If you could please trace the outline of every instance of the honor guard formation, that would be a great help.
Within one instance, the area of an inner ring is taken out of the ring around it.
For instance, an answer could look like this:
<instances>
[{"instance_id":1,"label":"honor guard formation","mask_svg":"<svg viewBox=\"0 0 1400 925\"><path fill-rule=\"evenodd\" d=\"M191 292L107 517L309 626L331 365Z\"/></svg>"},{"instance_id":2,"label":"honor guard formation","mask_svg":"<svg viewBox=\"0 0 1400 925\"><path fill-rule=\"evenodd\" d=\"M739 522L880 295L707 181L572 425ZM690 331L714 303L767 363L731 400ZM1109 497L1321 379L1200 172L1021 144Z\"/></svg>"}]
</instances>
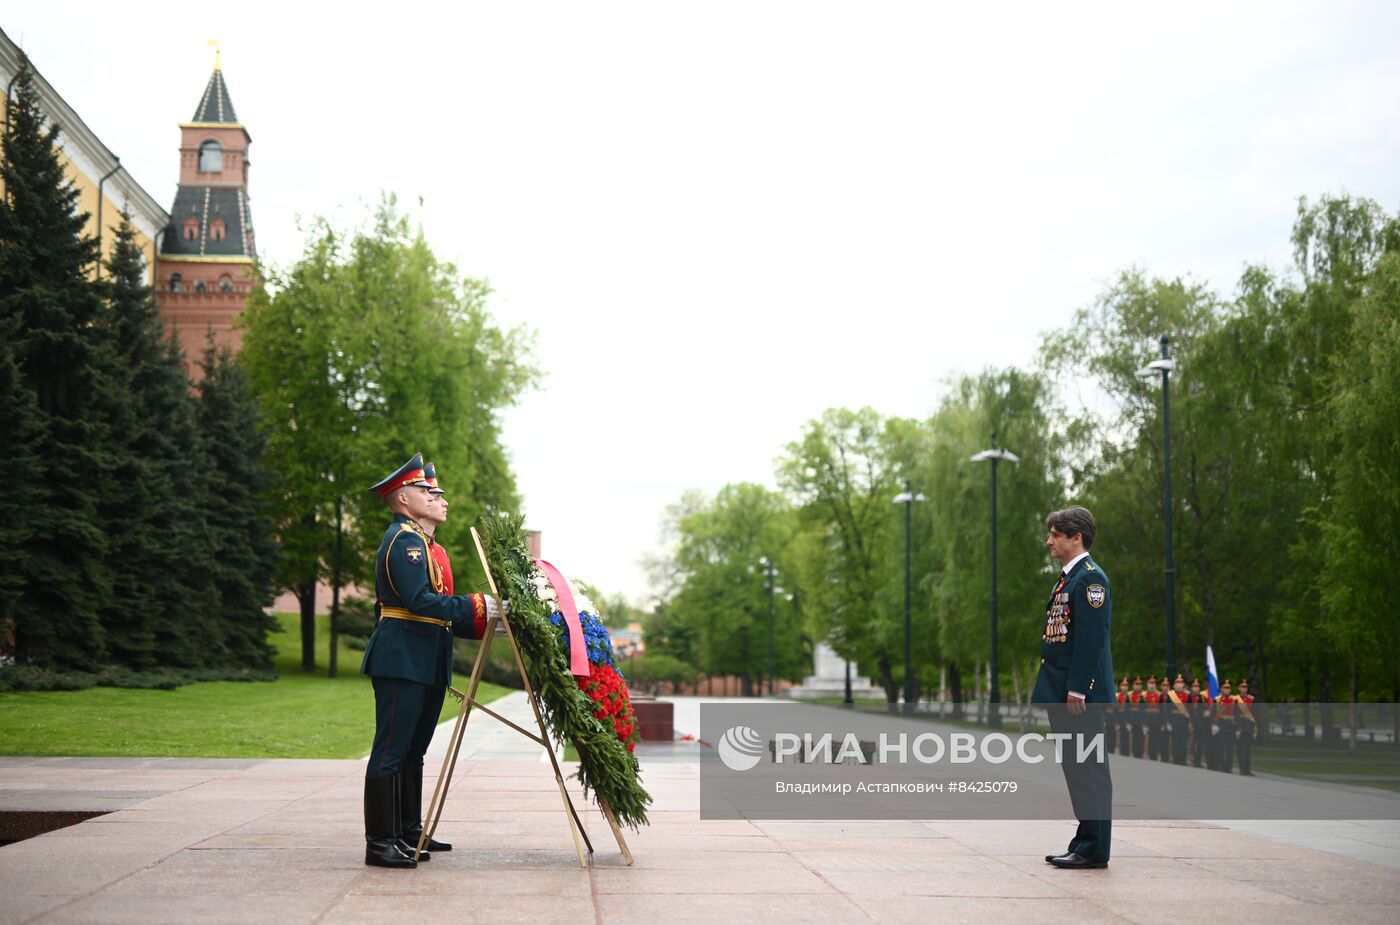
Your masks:
<instances>
[{"instance_id":1,"label":"honor guard formation","mask_svg":"<svg viewBox=\"0 0 1400 925\"><path fill-rule=\"evenodd\" d=\"M372 488L393 511L393 518L380 543L375 559L376 625L365 650L361 672L372 677L376 706L375 736L365 772L364 813L367 865L394 868L415 868L414 852L422 830L423 764L452 675L453 638L481 639L498 605L495 600L481 594L455 595L450 561L445 550L434 540L435 529L447 519L447 502L432 463L426 464L418 453ZM431 860L431 851L448 852L452 845L429 839L418 860Z\"/></svg>"},{"instance_id":2,"label":"honor guard formation","mask_svg":"<svg viewBox=\"0 0 1400 925\"><path fill-rule=\"evenodd\" d=\"M1107 748L1123 756L1173 763L1201 767L1232 773L1237 759L1241 775L1252 776L1252 751L1257 723L1252 709L1255 699L1248 692L1248 681L1241 681L1236 694L1229 679L1221 683L1218 697L1202 691L1200 680L1193 679L1188 690L1183 676L1178 674L1168 687L1164 675L1161 689L1155 676L1144 680L1140 677L1121 679L1115 701L1110 706L1105 730Z\"/></svg>"}]
</instances>

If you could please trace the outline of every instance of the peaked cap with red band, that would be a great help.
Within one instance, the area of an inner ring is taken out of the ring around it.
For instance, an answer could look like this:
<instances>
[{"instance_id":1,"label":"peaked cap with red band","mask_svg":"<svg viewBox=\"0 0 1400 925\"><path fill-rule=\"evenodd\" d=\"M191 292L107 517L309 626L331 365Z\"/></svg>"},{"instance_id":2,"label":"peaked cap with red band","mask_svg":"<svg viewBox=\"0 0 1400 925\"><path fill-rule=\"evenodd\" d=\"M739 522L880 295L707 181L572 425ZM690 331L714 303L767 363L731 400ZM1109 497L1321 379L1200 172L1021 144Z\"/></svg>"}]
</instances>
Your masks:
<instances>
[{"instance_id":1,"label":"peaked cap with red band","mask_svg":"<svg viewBox=\"0 0 1400 925\"><path fill-rule=\"evenodd\" d=\"M421 453L417 453L385 479L370 488L382 498L387 498L396 491L405 487L432 487L425 475L423 458Z\"/></svg>"},{"instance_id":2,"label":"peaked cap with red band","mask_svg":"<svg viewBox=\"0 0 1400 925\"><path fill-rule=\"evenodd\" d=\"M437 477L434 463L428 462L424 468L424 478L433 494L444 494L445 492L440 486Z\"/></svg>"}]
</instances>

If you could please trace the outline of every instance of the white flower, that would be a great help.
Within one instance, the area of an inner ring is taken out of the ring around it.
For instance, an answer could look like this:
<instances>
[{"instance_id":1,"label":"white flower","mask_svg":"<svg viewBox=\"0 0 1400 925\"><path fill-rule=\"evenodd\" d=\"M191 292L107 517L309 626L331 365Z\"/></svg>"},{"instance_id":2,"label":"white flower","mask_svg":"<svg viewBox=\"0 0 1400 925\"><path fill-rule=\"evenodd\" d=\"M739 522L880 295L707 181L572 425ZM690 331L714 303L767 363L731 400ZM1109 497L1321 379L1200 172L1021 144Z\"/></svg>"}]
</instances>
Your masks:
<instances>
[{"instance_id":1,"label":"white flower","mask_svg":"<svg viewBox=\"0 0 1400 925\"><path fill-rule=\"evenodd\" d=\"M557 594L544 573L537 568L532 573L530 580L537 598L552 609L557 609Z\"/></svg>"}]
</instances>

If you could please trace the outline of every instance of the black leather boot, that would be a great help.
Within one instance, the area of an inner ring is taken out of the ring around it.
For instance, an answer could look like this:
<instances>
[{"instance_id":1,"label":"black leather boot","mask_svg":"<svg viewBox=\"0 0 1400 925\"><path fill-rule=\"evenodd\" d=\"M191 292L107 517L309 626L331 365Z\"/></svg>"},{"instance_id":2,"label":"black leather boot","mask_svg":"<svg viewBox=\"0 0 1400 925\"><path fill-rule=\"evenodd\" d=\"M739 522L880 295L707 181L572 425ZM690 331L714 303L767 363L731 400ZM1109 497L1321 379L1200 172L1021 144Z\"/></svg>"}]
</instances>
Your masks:
<instances>
[{"instance_id":1,"label":"black leather boot","mask_svg":"<svg viewBox=\"0 0 1400 925\"><path fill-rule=\"evenodd\" d=\"M365 861L366 865L393 868L415 868L417 864L410 855L406 856L399 848L396 835L398 824L396 797L397 784L394 778L366 777L364 791L364 815L366 839L366 854Z\"/></svg>"},{"instance_id":2,"label":"black leather boot","mask_svg":"<svg viewBox=\"0 0 1400 925\"><path fill-rule=\"evenodd\" d=\"M420 862L431 861L431 855L426 846L423 851L415 855L417 840L416 835L411 839L405 834L403 822L404 815L406 776L403 770L394 776L395 786L395 800L394 811L396 843L399 849L406 857Z\"/></svg>"},{"instance_id":3,"label":"black leather boot","mask_svg":"<svg viewBox=\"0 0 1400 925\"><path fill-rule=\"evenodd\" d=\"M402 828L404 841L415 846L423 830L422 811L423 766L407 767L401 772L402 782ZM451 844L429 838L424 846L425 853L431 851L447 852L452 850Z\"/></svg>"}]
</instances>

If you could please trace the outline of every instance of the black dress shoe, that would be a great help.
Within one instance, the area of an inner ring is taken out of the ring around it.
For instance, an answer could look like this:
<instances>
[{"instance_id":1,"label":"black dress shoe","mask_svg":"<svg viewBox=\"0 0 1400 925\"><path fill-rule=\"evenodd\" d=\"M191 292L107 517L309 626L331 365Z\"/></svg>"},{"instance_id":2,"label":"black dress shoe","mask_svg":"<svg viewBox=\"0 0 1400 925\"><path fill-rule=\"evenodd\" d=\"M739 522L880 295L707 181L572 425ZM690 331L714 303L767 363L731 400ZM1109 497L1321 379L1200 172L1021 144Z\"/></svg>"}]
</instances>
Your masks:
<instances>
[{"instance_id":1,"label":"black dress shoe","mask_svg":"<svg viewBox=\"0 0 1400 925\"><path fill-rule=\"evenodd\" d=\"M367 840L365 864L371 866L404 869L411 869L417 866L411 856L404 855L393 840L386 839Z\"/></svg>"},{"instance_id":2,"label":"black dress shoe","mask_svg":"<svg viewBox=\"0 0 1400 925\"><path fill-rule=\"evenodd\" d=\"M429 838L424 845L424 851L447 852L452 850L452 844L439 841L433 838ZM416 845L422 831L421 824L411 828L405 827L402 839L411 845Z\"/></svg>"},{"instance_id":3,"label":"black dress shoe","mask_svg":"<svg viewBox=\"0 0 1400 925\"><path fill-rule=\"evenodd\" d=\"M416 839L411 841L405 838L400 837L396 843L399 850L406 858L413 859L416 848ZM426 845L424 849L419 855L416 860L420 862L431 861L431 855Z\"/></svg>"},{"instance_id":4,"label":"black dress shoe","mask_svg":"<svg viewBox=\"0 0 1400 925\"><path fill-rule=\"evenodd\" d=\"M1088 859L1076 853L1072 852L1050 859L1050 863L1055 867L1067 869L1095 869L1106 868L1109 863L1105 860L1101 861Z\"/></svg>"}]
</instances>

